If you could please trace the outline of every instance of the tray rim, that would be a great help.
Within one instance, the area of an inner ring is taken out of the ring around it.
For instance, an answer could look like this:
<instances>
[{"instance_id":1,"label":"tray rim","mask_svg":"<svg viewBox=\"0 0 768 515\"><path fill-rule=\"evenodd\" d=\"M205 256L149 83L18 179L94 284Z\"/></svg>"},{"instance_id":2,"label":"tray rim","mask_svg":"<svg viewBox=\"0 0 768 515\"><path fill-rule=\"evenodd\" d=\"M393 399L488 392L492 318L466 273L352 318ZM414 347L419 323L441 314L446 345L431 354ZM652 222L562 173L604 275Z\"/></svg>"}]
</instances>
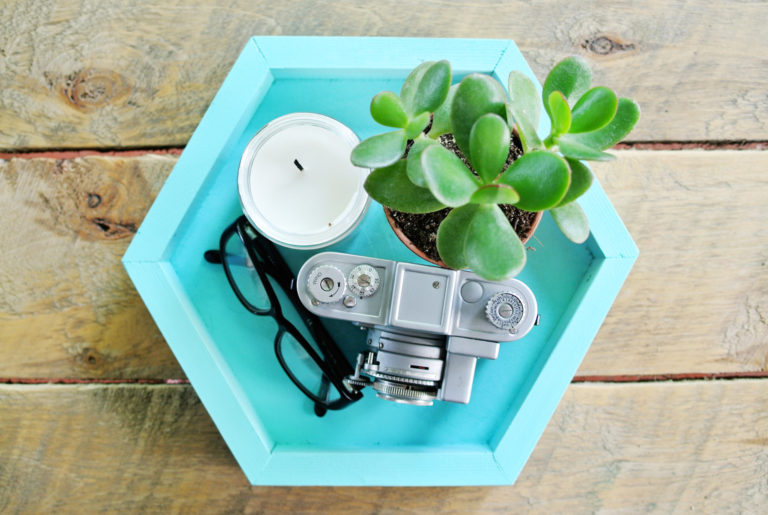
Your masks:
<instances>
[{"instance_id":1,"label":"tray rim","mask_svg":"<svg viewBox=\"0 0 768 515\"><path fill-rule=\"evenodd\" d=\"M123 257L124 266L180 364L250 482L254 484L285 485L490 485L513 483L544 430L637 257L638 250L597 180L581 202L593 226L589 246L595 257L553 335L560 335L541 367L529 379L531 389L488 445L443 448L405 447L396 449L328 451L274 444L203 325L199 322L170 261L178 228L198 195L203 194L209 173L223 153L237 140L274 80L280 76L323 73L343 74L367 69L375 73L406 73L422 60L449 58L457 74L475 71L489 73L505 84L509 71L518 68L539 84L513 40L286 36L258 36L250 39L223 83ZM544 116L538 132L548 132L549 123ZM375 472L364 465L376 460Z\"/></svg>"}]
</instances>

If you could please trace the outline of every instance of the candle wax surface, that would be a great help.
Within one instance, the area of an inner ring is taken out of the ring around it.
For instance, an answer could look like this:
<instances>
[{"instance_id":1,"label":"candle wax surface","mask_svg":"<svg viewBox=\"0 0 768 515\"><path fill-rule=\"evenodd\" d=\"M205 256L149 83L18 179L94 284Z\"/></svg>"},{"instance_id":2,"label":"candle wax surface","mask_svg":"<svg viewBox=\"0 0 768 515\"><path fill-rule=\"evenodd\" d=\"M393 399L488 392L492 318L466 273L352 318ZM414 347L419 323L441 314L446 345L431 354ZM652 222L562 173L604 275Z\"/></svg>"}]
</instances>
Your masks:
<instances>
[{"instance_id":1,"label":"candle wax surface","mask_svg":"<svg viewBox=\"0 0 768 515\"><path fill-rule=\"evenodd\" d=\"M265 219L279 230L287 233L310 234L326 231L334 225L351 206L362 188L363 171L350 163L351 145L338 135L324 128L311 125L298 125L288 127L272 136L260 147L251 164L250 190L256 206ZM294 161L300 163L301 171Z\"/></svg>"}]
</instances>

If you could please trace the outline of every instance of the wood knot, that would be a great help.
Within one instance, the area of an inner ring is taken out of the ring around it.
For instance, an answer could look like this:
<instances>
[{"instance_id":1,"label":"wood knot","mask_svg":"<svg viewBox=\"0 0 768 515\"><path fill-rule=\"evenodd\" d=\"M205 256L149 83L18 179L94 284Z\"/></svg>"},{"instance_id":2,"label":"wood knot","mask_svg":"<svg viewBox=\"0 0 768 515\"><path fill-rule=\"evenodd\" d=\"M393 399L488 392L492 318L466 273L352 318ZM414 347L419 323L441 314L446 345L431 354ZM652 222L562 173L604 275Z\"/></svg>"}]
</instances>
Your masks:
<instances>
[{"instance_id":1,"label":"wood knot","mask_svg":"<svg viewBox=\"0 0 768 515\"><path fill-rule=\"evenodd\" d=\"M102 200L101 196L97 193L88 192L87 197L87 206L92 209L97 207L101 204Z\"/></svg>"},{"instance_id":2,"label":"wood knot","mask_svg":"<svg viewBox=\"0 0 768 515\"><path fill-rule=\"evenodd\" d=\"M93 348L89 347L84 347L77 355L77 359L82 363L88 367L95 367L99 365L103 360L103 355L97 350Z\"/></svg>"},{"instance_id":3,"label":"wood knot","mask_svg":"<svg viewBox=\"0 0 768 515\"><path fill-rule=\"evenodd\" d=\"M102 237L109 239L118 239L126 237L136 233L137 227L134 222L124 222L112 220L104 217L95 217L88 220L102 233Z\"/></svg>"},{"instance_id":4,"label":"wood knot","mask_svg":"<svg viewBox=\"0 0 768 515\"><path fill-rule=\"evenodd\" d=\"M63 79L59 85L59 92L69 104L81 110L89 110L101 107L127 95L130 91L130 87L124 77L118 73L106 70L84 69L73 73Z\"/></svg>"},{"instance_id":5,"label":"wood knot","mask_svg":"<svg viewBox=\"0 0 768 515\"><path fill-rule=\"evenodd\" d=\"M619 38L605 35L597 35L587 39L582 43L582 47L595 54L600 55L608 55L633 50L635 49L635 43L625 43L619 40Z\"/></svg>"}]
</instances>

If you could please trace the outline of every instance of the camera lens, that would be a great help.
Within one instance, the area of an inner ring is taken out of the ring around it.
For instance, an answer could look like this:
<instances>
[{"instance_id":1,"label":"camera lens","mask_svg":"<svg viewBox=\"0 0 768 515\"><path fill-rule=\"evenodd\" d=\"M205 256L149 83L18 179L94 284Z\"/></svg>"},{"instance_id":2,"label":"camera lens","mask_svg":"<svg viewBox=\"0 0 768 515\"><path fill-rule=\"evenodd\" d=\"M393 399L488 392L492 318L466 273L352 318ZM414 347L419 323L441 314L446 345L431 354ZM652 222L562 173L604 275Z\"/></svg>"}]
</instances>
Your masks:
<instances>
[{"instance_id":1,"label":"camera lens","mask_svg":"<svg viewBox=\"0 0 768 515\"><path fill-rule=\"evenodd\" d=\"M377 393L377 397L399 403L406 404L424 406L430 406L436 398L436 388L432 388L415 385L405 384L395 381L390 381L383 379L376 379L373 384L373 388Z\"/></svg>"},{"instance_id":2,"label":"camera lens","mask_svg":"<svg viewBox=\"0 0 768 515\"><path fill-rule=\"evenodd\" d=\"M443 373L445 350L445 337L434 335L398 333L390 331L371 330L369 345L374 350L368 353L362 368L363 373L373 378L373 387L378 397L395 402L418 405L431 405L436 396Z\"/></svg>"}]
</instances>

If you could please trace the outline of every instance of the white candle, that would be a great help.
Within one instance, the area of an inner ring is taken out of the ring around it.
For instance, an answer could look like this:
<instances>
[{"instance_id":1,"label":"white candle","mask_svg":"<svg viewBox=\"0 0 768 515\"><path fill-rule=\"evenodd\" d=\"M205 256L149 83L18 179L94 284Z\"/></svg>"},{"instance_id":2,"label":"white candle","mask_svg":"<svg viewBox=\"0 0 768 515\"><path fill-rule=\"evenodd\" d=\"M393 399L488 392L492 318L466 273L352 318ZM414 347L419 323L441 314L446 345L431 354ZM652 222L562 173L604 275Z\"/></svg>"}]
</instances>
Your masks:
<instances>
[{"instance_id":1,"label":"white candle","mask_svg":"<svg viewBox=\"0 0 768 515\"><path fill-rule=\"evenodd\" d=\"M328 117L312 113L294 113L273 120L257 133L246 148L240 164L238 187L244 213L260 232L277 243L288 247L307 249L323 247L341 239L354 229L362 218L370 201L363 185L369 171L352 165L349 158L351 151L360 140L351 130L339 122Z\"/></svg>"}]
</instances>

